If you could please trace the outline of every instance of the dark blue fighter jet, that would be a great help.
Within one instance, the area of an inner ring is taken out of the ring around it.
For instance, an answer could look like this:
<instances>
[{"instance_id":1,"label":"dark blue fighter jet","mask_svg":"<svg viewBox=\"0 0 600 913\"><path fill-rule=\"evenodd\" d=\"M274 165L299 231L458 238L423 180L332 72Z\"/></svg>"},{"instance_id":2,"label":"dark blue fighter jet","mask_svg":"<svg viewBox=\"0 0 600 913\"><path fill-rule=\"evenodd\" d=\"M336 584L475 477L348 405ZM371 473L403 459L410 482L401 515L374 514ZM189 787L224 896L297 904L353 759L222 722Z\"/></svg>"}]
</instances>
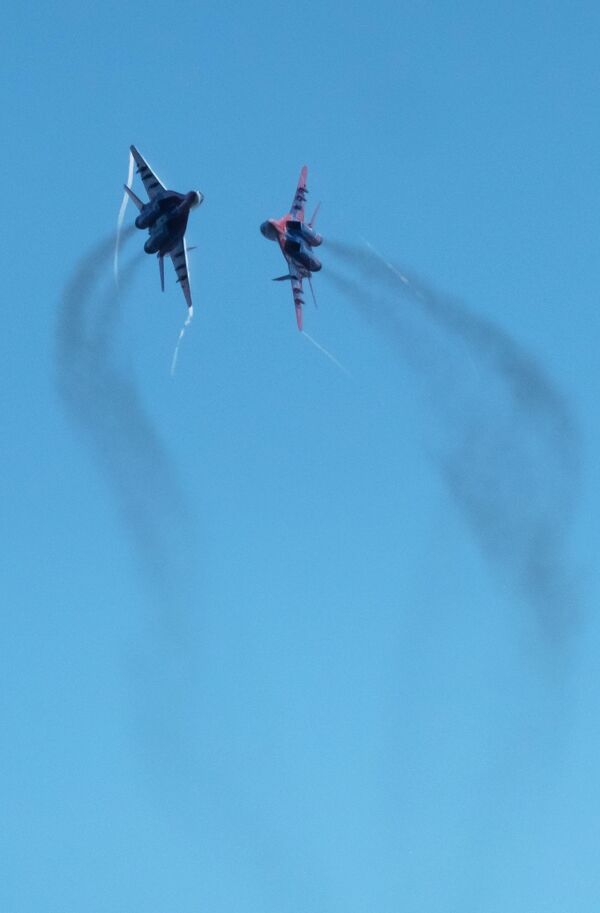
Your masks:
<instances>
[{"instance_id":1,"label":"dark blue fighter jet","mask_svg":"<svg viewBox=\"0 0 600 913\"><path fill-rule=\"evenodd\" d=\"M192 312L192 303L185 236L190 210L203 202L203 194L197 191L193 191L183 194L167 189L152 170L133 144L130 149L149 199L146 204L125 184L125 190L139 211L134 224L139 229L148 229L149 237L144 246L145 253L158 255L162 291L164 291L164 256L170 255L190 313Z\"/></svg>"}]
</instances>

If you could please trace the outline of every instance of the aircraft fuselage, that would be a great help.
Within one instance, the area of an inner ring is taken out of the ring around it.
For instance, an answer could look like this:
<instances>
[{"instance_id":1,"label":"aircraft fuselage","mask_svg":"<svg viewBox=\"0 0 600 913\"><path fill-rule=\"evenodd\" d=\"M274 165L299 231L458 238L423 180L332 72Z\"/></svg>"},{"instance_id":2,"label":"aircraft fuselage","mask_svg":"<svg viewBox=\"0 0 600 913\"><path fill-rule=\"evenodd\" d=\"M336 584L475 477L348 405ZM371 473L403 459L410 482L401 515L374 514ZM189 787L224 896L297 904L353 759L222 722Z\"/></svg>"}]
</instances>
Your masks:
<instances>
[{"instance_id":1,"label":"aircraft fuselage","mask_svg":"<svg viewBox=\"0 0 600 913\"><path fill-rule=\"evenodd\" d=\"M185 233L191 208L200 202L200 195L194 191L184 195L173 191L168 191L159 194L142 207L135 221L136 228L147 229L149 233L149 237L144 246L145 253L152 254L166 255L180 243Z\"/></svg>"},{"instance_id":2,"label":"aircraft fuselage","mask_svg":"<svg viewBox=\"0 0 600 913\"><path fill-rule=\"evenodd\" d=\"M319 271L323 266L311 250L322 243L322 237L318 234L307 224L284 216L281 220L269 220L261 224L260 228L261 232L267 239L278 241L283 254L294 262L301 272L306 275L310 273Z\"/></svg>"}]
</instances>

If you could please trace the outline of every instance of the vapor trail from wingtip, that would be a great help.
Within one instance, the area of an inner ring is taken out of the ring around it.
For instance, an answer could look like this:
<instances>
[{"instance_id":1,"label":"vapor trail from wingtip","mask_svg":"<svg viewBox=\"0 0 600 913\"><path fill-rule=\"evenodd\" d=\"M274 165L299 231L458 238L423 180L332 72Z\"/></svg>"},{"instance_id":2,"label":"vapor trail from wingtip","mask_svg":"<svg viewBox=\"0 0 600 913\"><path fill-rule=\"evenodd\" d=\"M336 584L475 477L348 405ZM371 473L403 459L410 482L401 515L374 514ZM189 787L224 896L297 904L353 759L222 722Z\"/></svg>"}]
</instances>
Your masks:
<instances>
[{"instance_id":1,"label":"vapor trail from wingtip","mask_svg":"<svg viewBox=\"0 0 600 913\"><path fill-rule=\"evenodd\" d=\"M119 276L118 272L120 244L122 230L125 214L129 200L129 196L126 190L124 190L123 198L121 204L118 215L113 264L113 270L115 283L115 287L119 288ZM126 185L129 189L132 187L134 171L134 160L133 155L130 150L129 157L128 175Z\"/></svg>"},{"instance_id":2,"label":"vapor trail from wingtip","mask_svg":"<svg viewBox=\"0 0 600 913\"><path fill-rule=\"evenodd\" d=\"M193 318L193 307L189 307L186 319L180 331L175 347L172 358L171 369L170 373L172 378L174 377L176 368L180 344L185 334L186 329L188 328Z\"/></svg>"},{"instance_id":3,"label":"vapor trail from wingtip","mask_svg":"<svg viewBox=\"0 0 600 913\"><path fill-rule=\"evenodd\" d=\"M328 350L309 335L306 331L302 330L301 332L304 337L323 354L347 376L351 377L350 373Z\"/></svg>"}]
</instances>

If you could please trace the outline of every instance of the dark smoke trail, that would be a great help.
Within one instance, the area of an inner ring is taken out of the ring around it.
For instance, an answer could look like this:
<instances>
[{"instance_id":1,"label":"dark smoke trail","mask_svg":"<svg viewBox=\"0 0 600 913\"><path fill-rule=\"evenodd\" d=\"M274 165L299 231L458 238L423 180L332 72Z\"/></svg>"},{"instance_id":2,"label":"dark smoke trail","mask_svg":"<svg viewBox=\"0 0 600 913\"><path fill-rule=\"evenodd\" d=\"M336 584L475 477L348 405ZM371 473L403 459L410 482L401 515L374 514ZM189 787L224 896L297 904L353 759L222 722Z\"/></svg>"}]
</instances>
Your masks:
<instances>
[{"instance_id":1,"label":"dark smoke trail","mask_svg":"<svg viewBox=\"0 0 600 913\"><path fill-rule=\"evenodd\" d=\"M59 389L70 417L85 438L108 481L120 515L128 528L146 579L150 579L160 605L166 605L178 584L178 543L184 544L189 537L189 521L180 484L170 458L143 405L133 374L123 366L118 347L118 320L123 296L132 282L142 256L134 258L121 273L120 293L114 286L109 269L115 241L113 235L100 243L80 261L63 293L57 327L57 365ZM124 232L124 240L132 236L131 228Z\"/></svg>"},{"instance_id":2,"label":"dark smoke trail","mask_svg":"<svg viewBox=\"0 0 600 913\"><path fill-rule=\"evenodd\" d=\"M142 755L152 775L161 770L161 793L165 791L165 783L179 783L192 780L194 733L188 722L193 714L194 679L197 662L196 646L195 579L190 560L195 534L175 467L144 405L132 370L125 365L120 349L119 319L126 295L144 255L135 256L121 271L118 291L110 268L116 240L113 235L98 244L80 260L63 293L59 311L57 331L57 374L59 391L75 428L80 432L107 481L120 518L129 533L142 577L155 612L143 619L143 631L127 661L127 673L133 685L135 724ZM123 231L123 241L132 237L133 227Z\"/></svg>"},{"instance_id":3,"label":"dark smoke trail","mask_svg":"<svg viewBox=\"0 0 600 913\"><path fill-rule=\"evenodd\" d=\"M59 313L57 349L59 388L70 418L81 433L107 479L119 513L130 533L145 581L150 581L159 615L159 625L151 624L128 657L127 673L132 686L134 737L154 801L168 819L175 819L189 841L203 845L207 840L207 819L218 836L215 843L221 852L262 868L265 858L276 859L288 882L300 880L303 894L316 890L304 873L298 875L292 849L286 846L286 832L256 809L242 788L232 760L237 752L225 741L222 758L214 746L219 744L218 728L210 728L223 709L210 677L211 647L200 640L202 620L195 589L196 575L183 561L192 553L193 525L184 504L181 485L165 447L144 408L133 374L119 361L119 314L141 258L135 258L120 271L119 293L115 287L111 269L115 237L107 238L81 259L64 292ZM251 852L235 835L252 832L255 845ZM220 795L218 819L210 819L213 794Z\"/></svg>"},{"instance_id":4,"label":"dark smoke trail","mask_svg":"<svg viewBox=\"0 0 600 913\"><path fill-rule=\"evenodd\" d=\"M344 274L328 271L329 277L370 323L378 327L400 351L418 379L437 419L436 428L440 439L435 448L435 461L449 489L466 518L484 553L511 583L523 593L536 612L544 630L553 639L561 639L578 620L579 601L565 549L565 533L573 511L580 466L580 444L578 431L567 398L559 391L536 360L500 328L443 295L436 293L381 258L373 249L329 243L332 252L344 267Z\"/></svg>"},{"instance_id":5,"label":"dark smoke trail","mask_svg":"<svg viewBox=\"0 0 600 913\"><path fill-rule=\"evenodd\" d=\"M411 371L428 404L435 441L433 461L484 554L504 582L521 594L532 609L546 648L536 652L545 673L532 692L521 693L518 706L510 707L510 727L501 714L486 788L480 788L477 819L466 830L465 854L474 871L459 888L453 907L472 910L488 909L490 888L499 880L500 864L506 853L512 831L524 817L540 815L555 786L556 771L551 763L562 750L569 723L567 663L572 658L567 641L577 631L580 609L574 571L566 555L565 538L573 512L580 474L580 437L569 402L535 358L500 328L442 294L434 292L369 249L330 244L344 271L326 273L365 319L383 334Z\"/></svg>"}]
</instances>

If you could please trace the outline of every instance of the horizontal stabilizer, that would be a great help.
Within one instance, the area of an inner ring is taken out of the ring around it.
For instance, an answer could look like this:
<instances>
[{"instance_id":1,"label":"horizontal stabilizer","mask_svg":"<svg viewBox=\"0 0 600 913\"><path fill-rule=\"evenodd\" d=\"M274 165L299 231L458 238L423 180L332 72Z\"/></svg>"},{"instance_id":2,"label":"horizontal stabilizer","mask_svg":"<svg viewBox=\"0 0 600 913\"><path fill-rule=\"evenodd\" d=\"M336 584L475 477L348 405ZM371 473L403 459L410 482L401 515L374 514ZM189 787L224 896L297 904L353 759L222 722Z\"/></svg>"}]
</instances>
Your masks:
<instances>
[{"instance_id":1,"label":"horizontal stabilizer","mask_svg":"<svg viewBox=\"0 0 600 913\"><path fill-rule=\"evenodd\" d=\"M144 204L128 185L124 185L124 188L129 197L139 210L141 210Z\"/></svg>"},{"instance_id":2,"label":"horizontal stabilizer","mask_svg":"<svg viewBox=\"0 0 600 913\"><path fill-rule=\"evenodd\" d=\"M293 280L295 277L289 274L273 278L272 282L273 281L278 281Z\"/></svg>"}]
</instances>

